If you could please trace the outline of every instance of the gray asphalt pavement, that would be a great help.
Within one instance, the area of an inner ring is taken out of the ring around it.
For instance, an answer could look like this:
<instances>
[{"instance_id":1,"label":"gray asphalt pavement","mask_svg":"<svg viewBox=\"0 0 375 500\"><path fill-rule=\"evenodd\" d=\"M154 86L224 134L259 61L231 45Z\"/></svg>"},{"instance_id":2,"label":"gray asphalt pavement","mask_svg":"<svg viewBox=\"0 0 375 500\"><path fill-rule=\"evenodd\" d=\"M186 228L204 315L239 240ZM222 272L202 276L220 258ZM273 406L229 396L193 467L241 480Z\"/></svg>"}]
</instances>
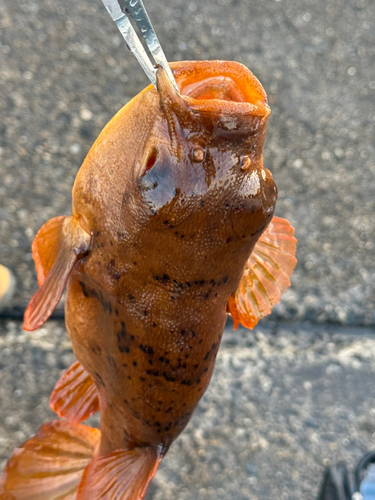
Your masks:
<instances>
[{"instance_id":1,"label":"gray asphalt pavement","mask_svg":"<svg viewBox=\"0 0 375 500\"><path fill-rule=\"evenodd\" d=\"M270 500L316 500L324 466L344 460L351 470L364 453L375 448L375 384L375 343L372 329L314 326L306 327L287 325L280 327L257 327L253 333L240 328L235 334L230 327L226 330L212 381L187 428L172 446L151 486L147 500ZM1 411L0 416L0 467L5 464L14 447L33 434L43 422L56 417L48 407L49 396L59 375L75 360L62 322L51 321L37 332L22 332L17 321L0 322ZM96 417L90 423L99 424Z\"/></svg>"},{"instance_id":2,"label":"gray asphalt pavement","mask_svg":"<svg viewBox=\"0 0 375 500\"><path fill-rule=\"evenodd\" d=\"M343 459L352 465L365 451L375 448L374 378L375 336L375 1L371 0L159 0L144 0L168 59L227 59L242 62L254 72L267 91L272 112L265 150L265 164L272 172L279 189L277 215L288 218L295 227L298 240L298 264L290 287L270 318L254 332L227 333L212 383L187 429L171 449L148 494L148 500L175 499L315 499L324 465ZM100 1L2 0L0 7L0 261L16 273L18 291L0 323L0 456L3 466L13 447L32 435L41 423L54 417L48 406L49 394L61 371L74 360L62 321L53 321L35 333L22 332L17 316L38 286L29 247L39 227L51 217L71 213L71 189L76 173L95 138L114 113L148 83Z\"/></svg>"}]
</instances>

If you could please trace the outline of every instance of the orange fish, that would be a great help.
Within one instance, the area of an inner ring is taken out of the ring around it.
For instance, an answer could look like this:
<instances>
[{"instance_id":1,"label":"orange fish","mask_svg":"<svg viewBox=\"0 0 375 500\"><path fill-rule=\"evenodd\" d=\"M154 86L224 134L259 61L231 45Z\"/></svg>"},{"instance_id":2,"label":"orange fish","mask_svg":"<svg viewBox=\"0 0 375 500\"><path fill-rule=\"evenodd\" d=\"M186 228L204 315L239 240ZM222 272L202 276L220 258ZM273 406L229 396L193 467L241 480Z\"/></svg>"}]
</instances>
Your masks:
<instances>
[{"instance_id":1,"label":"orange fish","mask_svg":"<svg viewBox=\"0 0 375 500\"><path fill-rule=\"evenodd\" d=\"M291 226L286 220L274 217L277 189L270 172L263 167L263 146L269 109L265 92L251 72L240 63L219 61L176 62L171 66L181 93L175 91L161 67L157 72L158 92L150 85L119 111L103 130L88 154L77 176L73 190L73 215L52 218L38 232L32 247L40 287L25 312L24 329L35 330L49 318L67 286L65 311L67 327L77 359L58 382L51 396L51 406L62 419L46 424L10 458L1 480L1 498L16 500L108 499L141 500L171 444L185 427L210 381L228 312L236 324L251 328L279 301L280 295L290 284L289 278L294 268L296 243ZM100 410L100 431L79 423Z\"/></svg>"}]
</instances>

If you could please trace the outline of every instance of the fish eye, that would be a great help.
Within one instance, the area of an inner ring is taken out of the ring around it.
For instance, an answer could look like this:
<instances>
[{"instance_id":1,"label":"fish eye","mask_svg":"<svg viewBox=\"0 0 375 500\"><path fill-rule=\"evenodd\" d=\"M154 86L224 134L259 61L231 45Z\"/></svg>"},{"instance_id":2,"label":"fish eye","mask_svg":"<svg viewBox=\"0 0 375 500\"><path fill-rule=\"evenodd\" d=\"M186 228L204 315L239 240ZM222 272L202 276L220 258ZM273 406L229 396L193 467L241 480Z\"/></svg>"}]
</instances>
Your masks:
<instances>
[{"instance_id":1,"label":"fish eye","mask_svg":"<svg viewBox=\"0 0 375 500\"><path fill-rule=\"evenodd\" d=\"M205 158L206 154L205 150L201 147L199 146L195 146L192 151L192 157L193 161L197 163L201 163Z\"/></svg>"}]
</instances>

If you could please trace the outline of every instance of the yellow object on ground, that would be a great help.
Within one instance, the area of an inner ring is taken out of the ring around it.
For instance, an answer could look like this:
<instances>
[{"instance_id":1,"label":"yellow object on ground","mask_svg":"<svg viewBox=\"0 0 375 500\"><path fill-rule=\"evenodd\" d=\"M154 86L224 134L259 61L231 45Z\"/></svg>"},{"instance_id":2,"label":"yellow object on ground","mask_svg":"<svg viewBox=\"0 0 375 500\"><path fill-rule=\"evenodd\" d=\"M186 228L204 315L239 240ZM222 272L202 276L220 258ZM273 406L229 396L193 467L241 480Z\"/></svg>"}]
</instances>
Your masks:
<instances>
[{"instance_id":1,"label":"yellow object on ground","mask_svg":"<svg viewBox=\"0 0 375 500\"><path fill-rule=\"evenodd\" d=\"M15 279L13 275L9 269L4 266L0 264L0 311L9 304L13 296L15 288Z\"/></svg>"}]
</instances>

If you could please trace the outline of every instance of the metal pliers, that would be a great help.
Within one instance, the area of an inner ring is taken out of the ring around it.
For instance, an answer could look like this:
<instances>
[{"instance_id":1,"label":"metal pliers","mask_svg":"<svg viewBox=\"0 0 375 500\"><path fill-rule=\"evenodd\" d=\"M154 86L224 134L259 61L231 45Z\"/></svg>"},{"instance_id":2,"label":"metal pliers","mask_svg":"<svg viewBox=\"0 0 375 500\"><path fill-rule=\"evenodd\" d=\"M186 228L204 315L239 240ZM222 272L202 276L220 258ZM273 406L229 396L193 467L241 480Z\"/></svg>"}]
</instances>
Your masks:
<instances>
[{"instance_id":1,"label":"metal pliers","mask_svg":"<svg viewBox=\"0 0 375 500\"><path fill-rule=\"evenodd\" d=\"M157 89L156 73L157 69L155 64L163 67L167 75L177 92L180 92L159 41L150 20L142 0L121 0L123 5L120 4L118 0L102 0L107 10L123 36L129 48L133 53L153 85ZM138 28L140 34L143 38L147 48L154 60L153 63L132 23Z\"/></svg>"}]
</instances>

